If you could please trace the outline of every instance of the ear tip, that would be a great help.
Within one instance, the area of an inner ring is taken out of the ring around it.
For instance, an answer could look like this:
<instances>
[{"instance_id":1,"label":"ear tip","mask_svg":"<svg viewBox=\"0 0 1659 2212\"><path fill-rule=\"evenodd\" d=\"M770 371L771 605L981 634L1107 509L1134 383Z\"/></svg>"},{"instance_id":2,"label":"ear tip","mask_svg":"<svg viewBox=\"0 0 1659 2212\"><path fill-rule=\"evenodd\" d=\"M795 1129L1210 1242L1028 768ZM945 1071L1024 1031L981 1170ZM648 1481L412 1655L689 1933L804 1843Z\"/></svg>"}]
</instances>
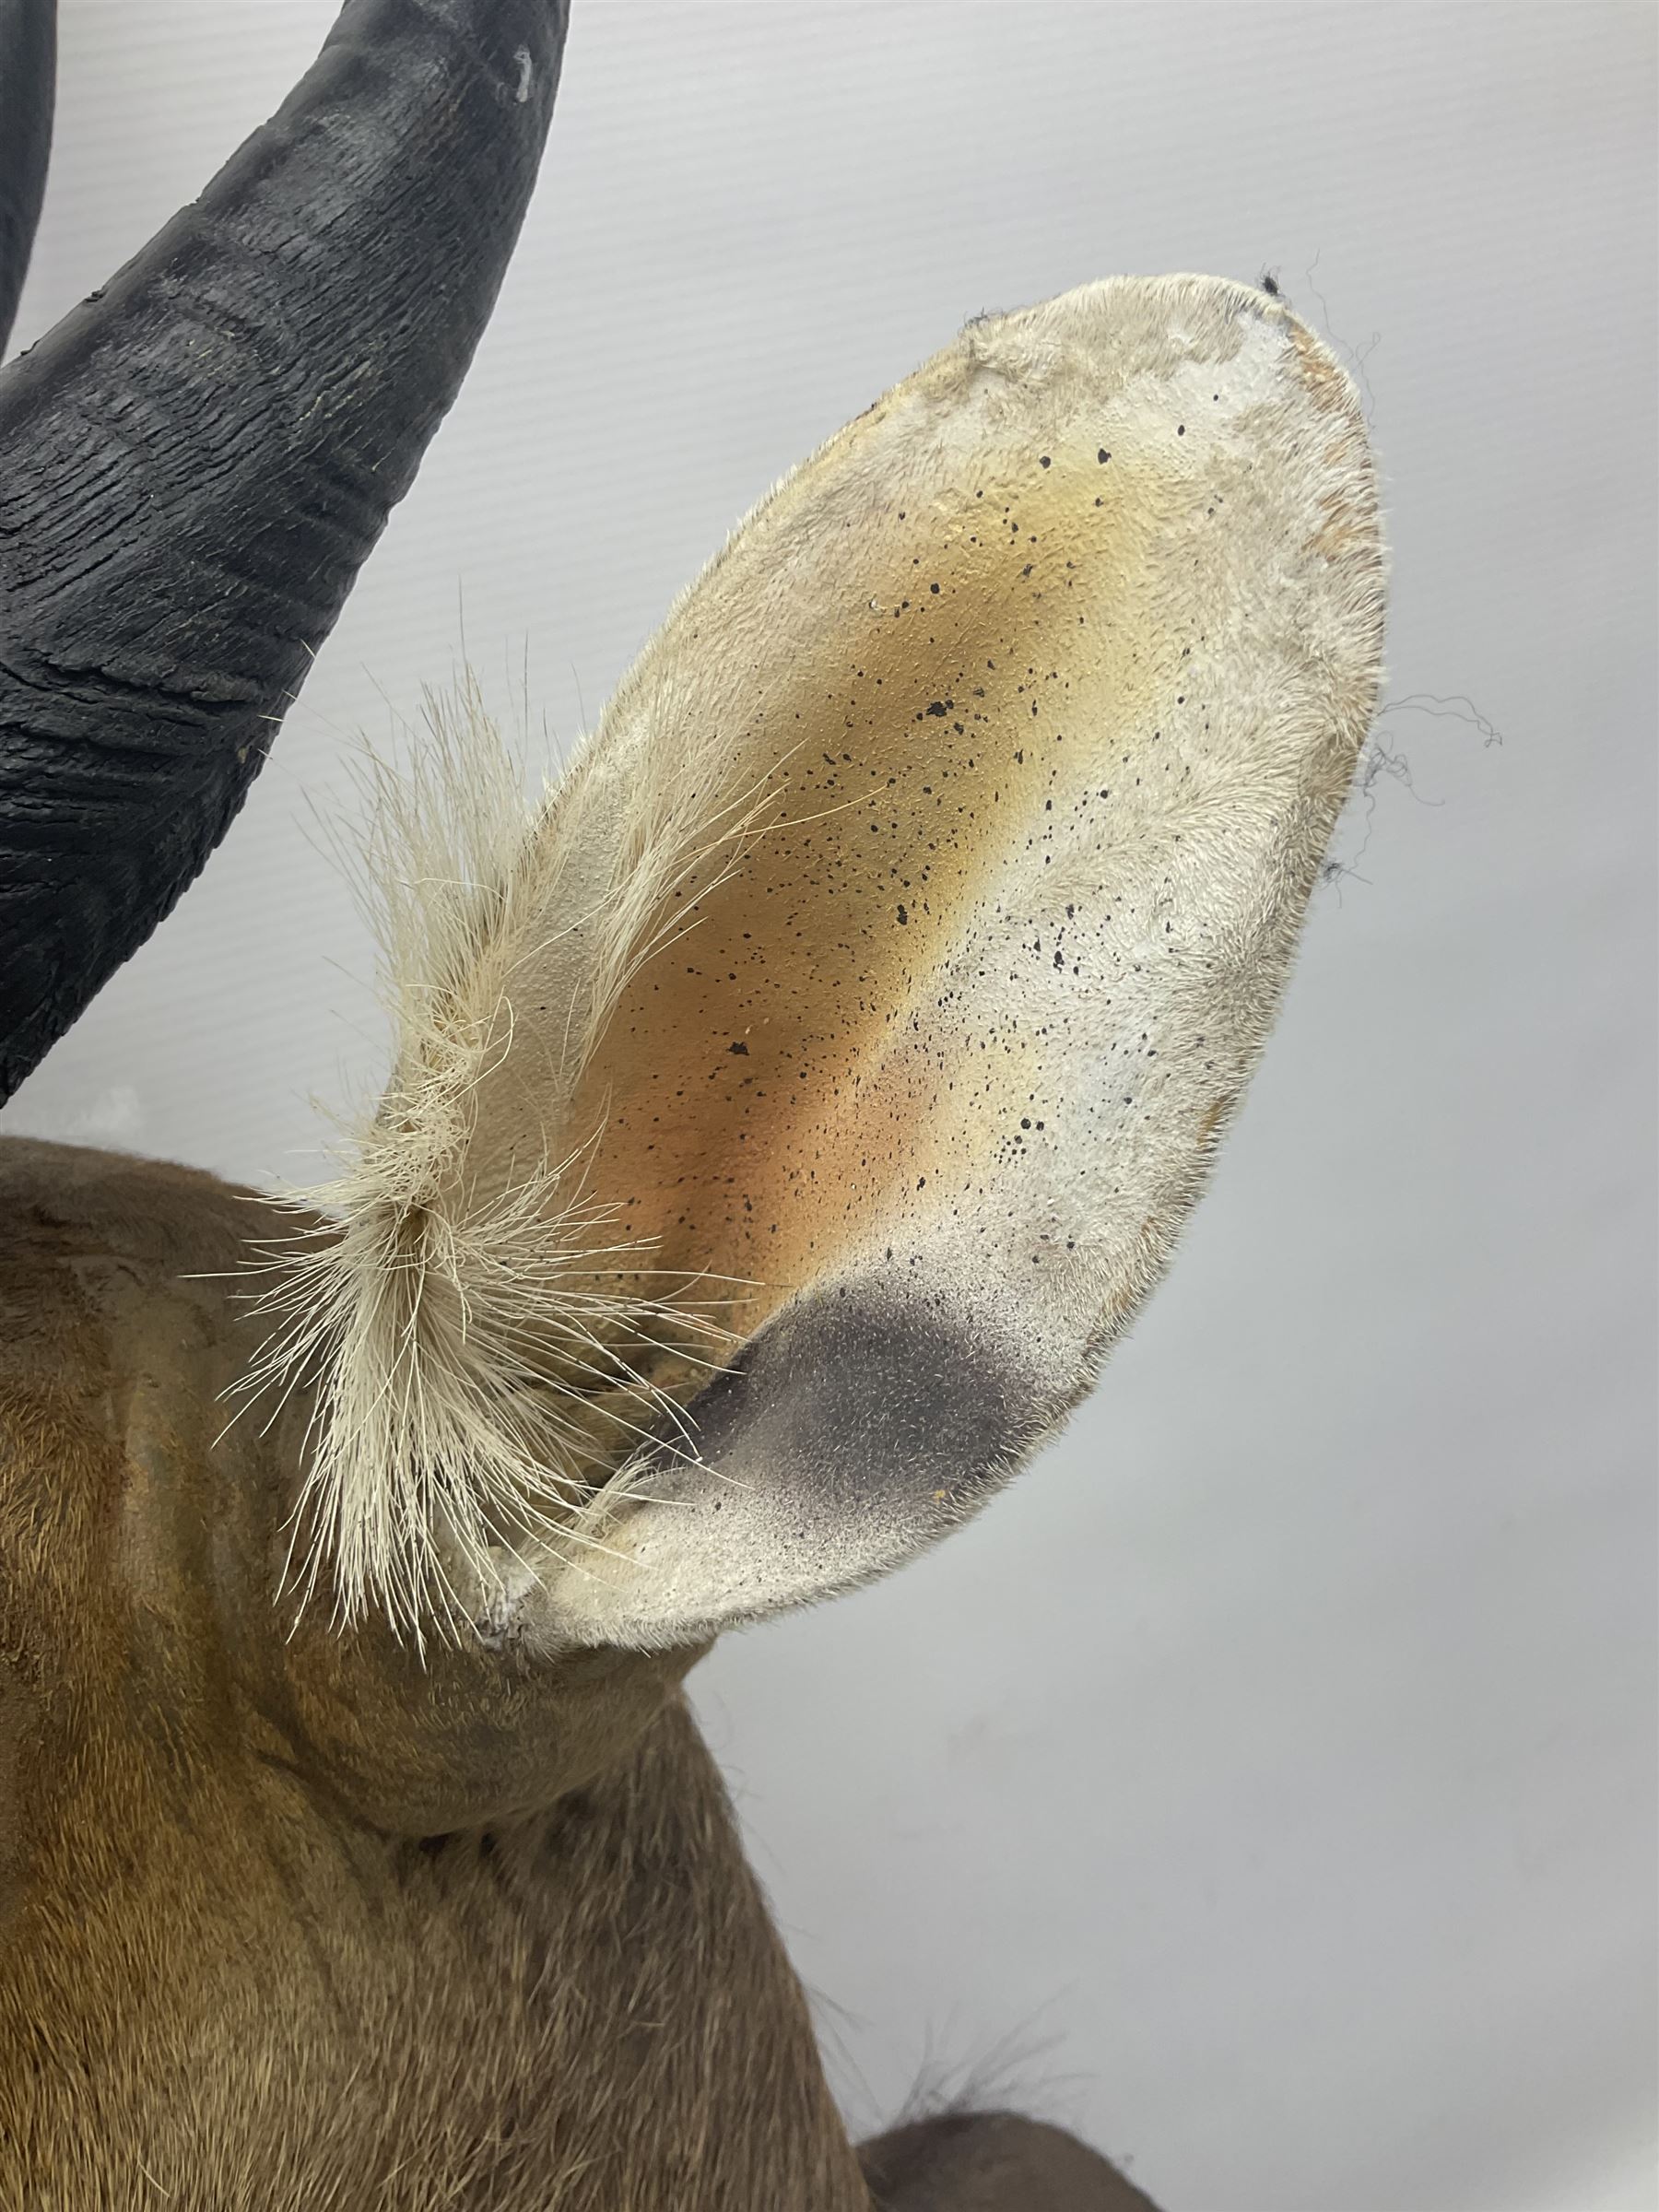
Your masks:
<instances>
[{"instance_id":1,"label":"ear tip","mask_svg":"<svg viewBox=\"0 0 1659 2212\"><path fill-rule=\"evenodd\" d=\"M1191 469L1198 448L1215 453L1218 445L1252 465L1258 497L1271 481L1288 507L1318 509L1322 522L1306 541L1325 564L1379 576L1385 559L1369 424L1356 382L1330 347L1274 292L1230 278L1188 272L1152 276L1119 275L1090 281L1027 309L971 322L957 343L955 363L1004 387L993 411L1059 438L1067 424L1093 454L1092 427L1100 430L1099 460L1146 465L1143 487Z\"/></svg>"},{"instance_id":2,"label":"ear tip","mask_svg":"<svg viewBox=\"0 0 1659 2212\"><path fill-rule=\"evenodd\" d=\"M1068 340L1092 347L1133 335L1145 343L1162 338L1172 355L1198 362L1221 358L1236 347L1238 324L1280 332L1303 368L1304 379L1320 396L1340 401L1362 429L1365 421L1355 382L1329 347L1277 293L1233 279L1195 271L1154 275L1112 275L1086 282L1027 309L1000 316L977 316L965 327L964 338L997 330L1024 331L1050 342Z\"/></svg>"}]
</instances>

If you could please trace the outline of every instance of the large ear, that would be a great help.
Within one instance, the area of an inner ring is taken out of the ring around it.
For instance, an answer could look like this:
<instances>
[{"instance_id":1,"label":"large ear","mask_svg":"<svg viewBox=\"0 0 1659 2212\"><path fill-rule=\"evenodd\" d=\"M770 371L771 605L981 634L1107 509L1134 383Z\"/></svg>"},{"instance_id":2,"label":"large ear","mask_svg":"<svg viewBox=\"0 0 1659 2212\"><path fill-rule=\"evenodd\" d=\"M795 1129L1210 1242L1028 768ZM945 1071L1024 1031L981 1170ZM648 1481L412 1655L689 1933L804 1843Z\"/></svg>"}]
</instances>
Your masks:
<instances>
[{"instance_id":1,"label":"large ear","mask_svg":"<svg viewBox=\"0 0 1659 2212\"><path fill-rule=\"evenodd\" d=\"M530 830L490 830L475 786L467 850L412 872L429 889L404 901L403 1050L391 1089L343 1193L346 1233L317 1254L303 1298L328 1371L308 1499L311 1535L347 1610L372 1600L407 1617L445 1599L537 1643L672 1644L846 1587L898 1563L978 1507L1065 1415L1164 1265L1274 1017L1308 892L1374 709L1384 569L1364 428L1344 373L1278 302L1226 282L1182 276L1098 283L1029 312L981 323L852 424L766 500L677 606Z\"/></svg>"}]
</instances>

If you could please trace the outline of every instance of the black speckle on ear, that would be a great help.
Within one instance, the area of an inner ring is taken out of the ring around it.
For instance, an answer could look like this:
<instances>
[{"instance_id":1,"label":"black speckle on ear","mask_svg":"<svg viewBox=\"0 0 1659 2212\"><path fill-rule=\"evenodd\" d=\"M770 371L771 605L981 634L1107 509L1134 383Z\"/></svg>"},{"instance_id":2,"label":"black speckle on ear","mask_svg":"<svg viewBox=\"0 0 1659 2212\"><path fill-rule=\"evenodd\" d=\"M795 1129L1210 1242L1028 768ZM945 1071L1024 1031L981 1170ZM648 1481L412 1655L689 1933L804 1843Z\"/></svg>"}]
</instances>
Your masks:
<instances>
[{"instance_id":1,"label":"black speckle on ear","mask_svg":"<svg viewBox=\"0 0 1659 2212\"><path fill-rule=\"evenodd\" d=\"M728 1045L728 1050L731 1054L741 1056L748 1056L748 1048L746 1042L735 1041Z\"/></svg>"}]
</instances>

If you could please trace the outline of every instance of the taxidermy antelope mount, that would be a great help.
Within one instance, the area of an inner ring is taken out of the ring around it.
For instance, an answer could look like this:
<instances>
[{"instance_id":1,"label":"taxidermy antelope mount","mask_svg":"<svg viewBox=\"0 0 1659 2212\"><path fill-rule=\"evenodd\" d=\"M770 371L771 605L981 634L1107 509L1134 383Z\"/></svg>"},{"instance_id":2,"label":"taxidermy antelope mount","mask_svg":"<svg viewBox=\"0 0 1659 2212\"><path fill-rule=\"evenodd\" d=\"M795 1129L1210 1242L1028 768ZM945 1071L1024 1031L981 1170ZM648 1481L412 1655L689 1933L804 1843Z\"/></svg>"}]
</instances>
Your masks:
<instances>
[{"instance_id":1,"label":"taxidermy antelope mount","mask_svg":"<svg viewBox=\"0 0 1659 2212\"><path fill-rule=\"evenodd\" d=\"M853 2148L829 2097L806 2013L679 1686L715 1635L894 1568L979 1508L1069 1413L1163 1265L1274 1017L1304 904L1374 707L1383 590L1372 467L1348 382L1279 300L1226 281L1112 280L968 329L768 496L673 610L563 779L535 812L464 705L389 816L381 864L399 1042L388 1088L343 1181L308 1215L173 1166L20 1140L0 1159L0 2206L824 2212L873 2205L1035 2212L1147 2201L1070 2136L1007 2115L950 2115ZM511 253L551 111L566 25L555 0L356 0L278 116L114 279L0 377L0 1071L10 1089L170 909L232 819L283 712L461 380ZM14 304L43 173L53 49L47 0L0 0L0 309ZM228 1394L253 1385L261 1409L227 1425ZM250 1246L281 1260L248 1297Z\"/></svg>"}]
</instances>

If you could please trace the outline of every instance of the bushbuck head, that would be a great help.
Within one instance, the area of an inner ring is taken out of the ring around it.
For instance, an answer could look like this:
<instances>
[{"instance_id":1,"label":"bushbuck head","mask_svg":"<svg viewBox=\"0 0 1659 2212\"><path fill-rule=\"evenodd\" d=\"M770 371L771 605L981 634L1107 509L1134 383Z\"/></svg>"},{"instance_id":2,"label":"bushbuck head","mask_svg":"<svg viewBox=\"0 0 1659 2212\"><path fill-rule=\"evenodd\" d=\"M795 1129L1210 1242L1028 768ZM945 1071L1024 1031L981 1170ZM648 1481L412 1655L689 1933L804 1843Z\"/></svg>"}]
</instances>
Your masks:
<instances>
[{"instance_id":1,"label":"bushbuck head","mask_svg":"<svg viewBox=\"0 0 1659 2212\"><path fill-rule=\"evenodd\" d=\"M516 769L470 692L438 706L413 775L382 781L373 852L398 1043L386 1091L334 1188L298 1206L111 1155L16 1143L0 1171L0 2204L639 2208L1130 2204L1135 2194L1069 2139L1001 2117L897 2135L855 2158L830 2105L805 2016L677 1687L712 1636L895 1568L985 1503L1076 1405L1167 1259L1271 1025L1308 894L1373 712L1383 570L1365 429L1345 375L1277 297L1230 281L1114 278L968 328L768 494L677 604L564 774L527 810ZM457 388L511 252L552 106L565 22L550 0L351 0L312 74L189 210L0 380L0 1070L11 1088L165 913L224 832L363 559ZM44 166L51 11L6 0L0 307L14 300Z\"/></svg>"}]
</instances>

